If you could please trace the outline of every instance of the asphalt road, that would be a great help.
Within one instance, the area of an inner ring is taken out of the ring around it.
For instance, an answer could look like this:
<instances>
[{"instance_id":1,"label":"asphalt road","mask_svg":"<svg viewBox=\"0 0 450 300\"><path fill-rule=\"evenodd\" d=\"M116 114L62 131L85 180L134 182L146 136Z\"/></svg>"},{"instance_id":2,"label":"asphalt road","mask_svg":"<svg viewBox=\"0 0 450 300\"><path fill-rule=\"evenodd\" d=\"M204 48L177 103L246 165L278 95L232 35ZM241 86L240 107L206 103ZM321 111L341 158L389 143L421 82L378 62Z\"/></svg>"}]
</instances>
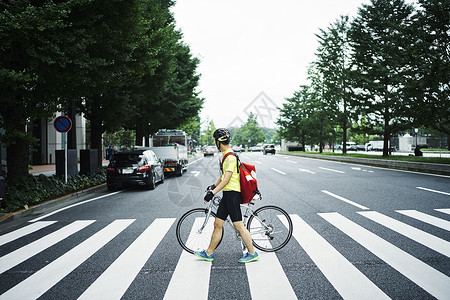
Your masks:
<instances>
[{"instance_id":1,"label":"asphalt road","mask_svg":"<svg viewBox=\"0 0 450 300\"><path fill-rule=\"evenodd\" d=\"M225 226L225 235L212 263L199 260L181 249L175 237L175 227L178 218L187 210L204 205L202 199L206 187L214 182L219 174L218 157L192 157L187 173L180 177L168 178L151 191L140 188L126 189L111 193L104 190L40 214L0 227L0 299L120 299L279 299L387 299L415 299L450 298L450 177L414 173L281 155L263 155L259 153L241 153L241 160L256 165L259 186L264 198L256 206L273 204L284 208L291 216L294 223L294 234L287 246L275 253L260 253L260 261L244 265L236 262L242 255L239 242L235 239L231 228Z\"/></svg>"}]
</instances>

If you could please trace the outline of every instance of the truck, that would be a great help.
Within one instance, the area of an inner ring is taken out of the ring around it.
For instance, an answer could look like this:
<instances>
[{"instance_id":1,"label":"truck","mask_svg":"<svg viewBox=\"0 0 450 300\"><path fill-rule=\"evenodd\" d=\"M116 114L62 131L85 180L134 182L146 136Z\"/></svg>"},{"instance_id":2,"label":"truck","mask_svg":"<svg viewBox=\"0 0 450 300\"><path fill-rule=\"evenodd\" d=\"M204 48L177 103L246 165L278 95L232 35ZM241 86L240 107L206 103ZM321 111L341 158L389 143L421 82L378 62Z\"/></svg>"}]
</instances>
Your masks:
<instances>
[{"instance_id":1,"label":"truck","mask_svg":"<svg viewBox=\"0 0 450 300\"><path fill-rule=\"evenodd\" d=\"M188 164L187 139L186 133L181 130L175 130L160 129L152 138L152 146L150 149L156 154L163 164L163 169L165 174L173 174L177 176L182 176L183 172L187 170Z\"/></svg>"},{"instance_id":2,"label":"truck","mask_svg":"<svg viewBox=\"0 0 450 300\"><path fill-rule=\"evenodd\" d=\"M368 151L383 151L384 141L371 141L365 144L365 150ZM388 141L388 149L390 145Z\"/></svg>"}]
</instances>

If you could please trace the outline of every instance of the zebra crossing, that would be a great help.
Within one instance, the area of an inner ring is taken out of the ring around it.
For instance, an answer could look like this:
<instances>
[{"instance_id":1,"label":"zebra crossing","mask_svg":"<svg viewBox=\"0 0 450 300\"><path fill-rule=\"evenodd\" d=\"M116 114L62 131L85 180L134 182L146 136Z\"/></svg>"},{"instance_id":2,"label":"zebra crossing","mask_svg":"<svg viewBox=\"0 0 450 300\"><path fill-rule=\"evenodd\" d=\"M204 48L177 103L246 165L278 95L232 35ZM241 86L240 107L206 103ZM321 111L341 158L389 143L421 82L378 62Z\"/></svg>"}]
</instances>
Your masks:
<instances>
[{"instance_id":1,"label":"zebra crossing","mask_svg":"<svg viewBox=\"0 0 450 300\"><path fill-rule=\"evenodd\" d=\"M449 235L443 234L439 237L404 222L405 218L431 226L445 233L450 232L450 223L447 219L450 209L435 209L435 215L414 210L397 210L390 215L398 214L399 219L374 211L360 211L355 213L353 219L336 212L317 213L318 219L333 227L336 232L341 232L432 296L441 299L450 299L450 277L409 253L400 245L396 245L380 236L358 222L361 216L369 222L386 228L398 235L438 253L447 264L450 257L450 246ZM291 214L294 229L290 247L295 250L300 246L341 297L345 299L387 299L391 297L370 278L351 262L349 253L344 252L334 245L297 214ZM137 236L115 260L83 291L77 291L78 299L121 299L125 294L158 247L167 239L172 243L176 243L173 232L176 218L157 218ZM86 239L7 290L0 295L0 299L36 299L42 296L122 233L136 221L135 219L117 219L101 228ZM38 235L41 230L49 231L57 225L58 221L37 221L16 230L0 236L0 276L7 276L20 264L31 261L40 253L47 251L53 246L92 226L97 220L76 220L10 252L6 251L4 247L11 243L32 235ZM244 265L249 288L252 299L295 299L299 297L296 293L277 253L260 253L260 261ZM203 261L180 249L180 256L167 284L164 299L207 299L211 282L211 270L214 263Z\"/></svg>"}]
</instances>

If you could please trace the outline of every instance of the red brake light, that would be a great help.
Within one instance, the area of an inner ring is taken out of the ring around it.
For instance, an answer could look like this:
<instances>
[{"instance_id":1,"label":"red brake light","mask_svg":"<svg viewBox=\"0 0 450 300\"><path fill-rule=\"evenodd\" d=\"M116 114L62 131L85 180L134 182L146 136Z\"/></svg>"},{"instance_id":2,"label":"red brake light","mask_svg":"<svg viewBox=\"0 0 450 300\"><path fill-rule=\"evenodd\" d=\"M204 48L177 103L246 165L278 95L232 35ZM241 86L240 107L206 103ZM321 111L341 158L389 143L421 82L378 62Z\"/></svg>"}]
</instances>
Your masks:
<instances>
[{"instance_id":1,"label":"red brake light","mask_svg":"<svg viewBox=\"0 0 450 300\"><path fill-rule=\"evenodd\" d=\"M108 174L109 173L114 173L118 171L113 167L109 166L108 166L107 169Z\"/></svg>"},{"instance_id":2,"label":"red brake light","mask_svg":"<svg viewBox=\"0 0 450 300\"><path fill-rule=\"evenodd\" d=\"M138 170L139 171L149 171L151 169L151 165L143 165L145 166L141 166Z\"/></svg>"}]
</instances>

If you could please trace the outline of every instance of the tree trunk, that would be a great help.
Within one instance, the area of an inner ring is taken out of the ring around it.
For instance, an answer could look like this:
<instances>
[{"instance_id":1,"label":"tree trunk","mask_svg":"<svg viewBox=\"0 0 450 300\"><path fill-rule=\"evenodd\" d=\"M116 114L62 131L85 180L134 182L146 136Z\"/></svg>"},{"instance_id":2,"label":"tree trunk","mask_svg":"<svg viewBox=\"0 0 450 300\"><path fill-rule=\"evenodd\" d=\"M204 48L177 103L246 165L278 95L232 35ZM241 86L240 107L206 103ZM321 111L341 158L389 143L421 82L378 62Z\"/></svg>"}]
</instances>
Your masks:
<instances>
[{"instance_id":1,"label":"tree trunk","mask_svg":"<svg viewBox=\"0 0 450 300\"><path fill-rule=\"evenodd\" d=\"M136 125L136 132L135 145L138 146L142 146L143 135L143 131L141 126L138 122Z\"/></svg>"},{"instance_id":2,"label":"tree trunk","mask_svg":"<svg viewBox=\"0 0 450 300\"><path fill-rule=\"evenodd\" d=\"M28 160L29 152L29 142L23 138L17 137L14 143L9 144L6 148L7 154L7 176L8 180L15 178L26 176L28 173L28 168L29 158Z\"/></svg>"},{"instance_id":3,"label":"tree trunk","mask_svg":"<svg viewBox=\"0 0 450 300\"><path fill-rule=\"evenodd\" d=\"M345 100L344 99L344 103L343 120L342 124L343 132L343 146L342 150L344 154L347 153L347 149L346 145L347 139L347 115L346 109L347 111L346 104Z\"/></svg>"},{"instance_id":4,"label":"tree trunk","mask_svg":"<svg viewBox=\"0 0 450 300\"><path fill-rule=\"evenodd\" d=\"M102 148L102 132L103 134L101 121L95 119L91 119L91 132L90 141L91 149L97 149L98 151L98 167L102 166L103 155L104 156Z\"/></svg>"}]
</instances>

